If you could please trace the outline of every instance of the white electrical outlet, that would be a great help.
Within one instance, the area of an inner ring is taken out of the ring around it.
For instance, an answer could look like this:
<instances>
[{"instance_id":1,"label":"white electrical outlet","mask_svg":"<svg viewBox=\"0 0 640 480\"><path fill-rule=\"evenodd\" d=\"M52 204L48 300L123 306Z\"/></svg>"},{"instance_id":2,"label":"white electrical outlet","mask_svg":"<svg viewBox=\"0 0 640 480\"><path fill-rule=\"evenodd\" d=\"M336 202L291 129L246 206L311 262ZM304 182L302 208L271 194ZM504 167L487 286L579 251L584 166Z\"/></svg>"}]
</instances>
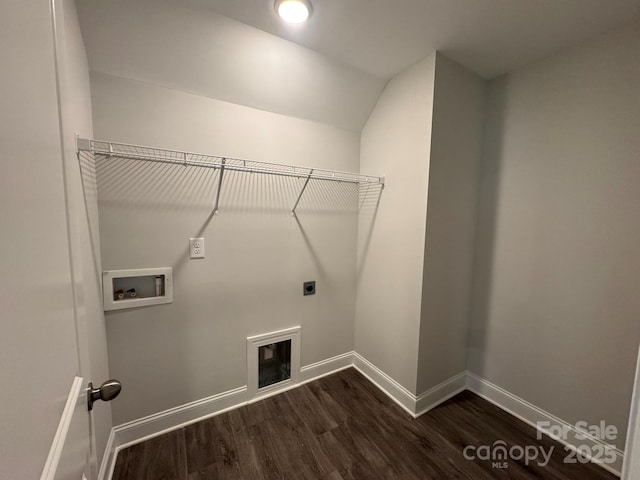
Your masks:
<instances>
[{"instance_id":1,"label":"white electrical outlet","mask_svg":"<svg viewBox=\"0 0 640 480\"><path fill-rule=\"evenodd\" d=\"M201 237L201 238L189 238L190 250L190 258L192 259L205 258L205 239Z\"/></svg>"}]
</instances>

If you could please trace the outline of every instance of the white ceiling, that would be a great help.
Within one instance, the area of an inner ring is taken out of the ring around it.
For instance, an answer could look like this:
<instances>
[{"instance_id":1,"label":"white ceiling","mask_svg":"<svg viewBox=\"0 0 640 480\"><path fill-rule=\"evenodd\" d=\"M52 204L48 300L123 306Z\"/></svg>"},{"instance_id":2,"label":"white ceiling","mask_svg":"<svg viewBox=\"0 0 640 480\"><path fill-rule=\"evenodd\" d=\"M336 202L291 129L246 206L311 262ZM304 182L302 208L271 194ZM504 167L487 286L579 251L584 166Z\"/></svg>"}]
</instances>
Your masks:
<instances>
[{"instance_id":1,"label":"white ceiling","mask_svg":"<svg viewBox=\"0 0 640 480\"><path fill-rule=\"evenodd\" d=\"M311 0L315 12L306 24L295 26L283 24L275 14L273 0L187 0L207 6L226 16L310 48L377 76L388 78L437 49L441 52L485 77L491 78L627 22L640 15L640 0Z\"/></svg>"},{"instance_id":2,"label":"white ceiling","mask_svg":"<svg viewBox=\"0 0 640 480\"><path fill-rule=\"evenodd\" d=\"M92 71L144 82L289 116L303 118L358 132L365 123L385 84L384 80L309 49L220 15L208 8L178 0L77 0L80 21L90 67Z\"/></svg>"},{"instance_id":3,"label":"white ceiling","mask_svg":"<svg viewBox=\"0 0 640 480\"><path fill-rule=\"evenodd\" d=\"M203 96L282 114L316 121L357 132L361 130L388 79L403 69L437 50L487 78L495 76L630 21L640 15L640 0L313 0L314 12L309 22L297 26L285 25L276 16L272 0L76 0L90 68L94 71L180 90Z\"/></svg>"}]
</instances>

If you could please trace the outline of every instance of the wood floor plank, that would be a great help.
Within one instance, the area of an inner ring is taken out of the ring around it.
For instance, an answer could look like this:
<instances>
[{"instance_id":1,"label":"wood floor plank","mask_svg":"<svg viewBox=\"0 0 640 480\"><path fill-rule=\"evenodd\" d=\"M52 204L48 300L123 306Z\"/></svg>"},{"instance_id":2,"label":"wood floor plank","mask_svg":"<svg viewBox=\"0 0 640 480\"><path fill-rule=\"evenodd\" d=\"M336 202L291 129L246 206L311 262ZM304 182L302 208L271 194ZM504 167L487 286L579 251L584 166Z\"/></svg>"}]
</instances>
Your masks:
<instances>
[{"instance_id":1,"label":"wood floor plank","mask_svg":"<svg viewBox=\"0 0 640 480\"><path fill-rule=\"evenodd\" d=\"M306 385L294 392L288 392L290 400L295 397L295 410L307 427L316 435L320 435L339 426L339 419L334 418L331 411L325 407L312 388Z\"/></svg>"},{"instance_id":2,"label":"wood floor plank","mask_svg":"<svg viewBox=\"0 0 640 480\"><path fill-rule=\"evenodd\" d=\"M284 479L286 476L285 472L291 471L292 467L287 456L282 457L282 451L274 440L275 435L272 433L273 429L271 425L265 422L261 422L260 424L250 427L249 433L254 444L255 448L258 465L258 470L261 474L261 478L268 480Z\"/></svg>"},{"instance_id":3,"label":"wood floor plank","mask_svg":"<svg viewBox=\"0 0 640 480\"><path fill-rule=\"evenodd\" d=\"M123 450L119 453L112 478L114 480L146 479L163 480L185 480L187 472L184 433L181 429L151 439Z\"/></svg>"},{"instance_id":4,"label":"wood floor plank","mask_svg":"<svg viewBox=\"0 0 640 480\"><path fill-rule=\"evenodd\" d=\"M214 417L121 451L117 460L114 480L371 480L437 480L450 479L473 480L509 479L518 480L613 480L618 478L594 464L564 464L565 451L562 445L546 437L537 440L537 430L470 392L464 392L417 419L411 417L357 371L351 368L323 378L284 393ZM490 461L464 459L463 451L466 446L491 446L502 440L507 447L532 445L553 450L551 461L546 466L509 459L507 468L495 468Z\"/></svg>"}]
</instances>

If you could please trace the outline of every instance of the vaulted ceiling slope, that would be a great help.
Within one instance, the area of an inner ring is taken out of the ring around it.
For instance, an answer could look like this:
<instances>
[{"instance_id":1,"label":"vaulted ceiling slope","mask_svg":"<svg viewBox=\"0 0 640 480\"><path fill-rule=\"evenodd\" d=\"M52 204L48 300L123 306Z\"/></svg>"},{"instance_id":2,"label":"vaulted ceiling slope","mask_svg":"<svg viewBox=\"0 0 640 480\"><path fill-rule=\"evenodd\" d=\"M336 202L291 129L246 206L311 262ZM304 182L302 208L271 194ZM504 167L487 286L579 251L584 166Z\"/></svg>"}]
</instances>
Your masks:
<instances>
[{"instance_id":1,"label":"vaulted ceiling slope","mask_svg":"<svg viewBox=\"0 0 640 480\"><path fill-rule=\"evenodd\" d=\"M272 0L187 0L202 5L207 5L226 16L308 47L375 75L389 78L436 50L441 52L486 78L494 77L597 35L640 16L640 0L312 0L314 12L309 21L300 28L292 28L277 19Z\"/></svg>"},{"instance_id":2,"label":"vaulted ceiling slope","mask_svg":"<svg viewBox=\"0 0 640 480\"><path fill-rule=\"evenodd\" d=\"M91 70L146 82L286 115L308 119L358 132L362 128L388 79L412 64L437 50L487 78L494 77L637 18L640 14L640 0L312 0L314 12L309 22L297 26L286 25L277 18L272 0L76 0Z\"/></svg>"},{"instance_id":3,"label":"vaulted ceiling slope","mask_svg":"<svg viewBox=\"0 0 640 480\"><path fill-rule=\"evenodd\" d=\"M176 0L78 0L79 15L90 67L94 71L145 82L268 111L311 120L358 132L363 126L385 84L385 80L312 50L218 14L208 7Z\"/></svg>"}]
</instances>

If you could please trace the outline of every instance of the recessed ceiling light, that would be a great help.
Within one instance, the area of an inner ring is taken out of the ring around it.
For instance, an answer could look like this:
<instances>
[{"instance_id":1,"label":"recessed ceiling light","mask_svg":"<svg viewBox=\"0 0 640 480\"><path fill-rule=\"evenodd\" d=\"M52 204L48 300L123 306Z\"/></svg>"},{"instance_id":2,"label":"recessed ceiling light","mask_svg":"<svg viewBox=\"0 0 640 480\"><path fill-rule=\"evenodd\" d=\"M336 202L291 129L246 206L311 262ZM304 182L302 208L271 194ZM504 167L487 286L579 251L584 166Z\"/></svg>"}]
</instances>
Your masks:
<instances>
[{"instance_id":1,"label":"recessed ceiling light","mask_svg":"<svg viewBox=\"0 0 640 480\"><path fill-rule=\"evenodd\" d=\"M280 17L285 21L291 23L304 23L309 17L311 15L312 9L311 3L307 0L276 0L275 8Z\"/></svg>"}]
</instances>

